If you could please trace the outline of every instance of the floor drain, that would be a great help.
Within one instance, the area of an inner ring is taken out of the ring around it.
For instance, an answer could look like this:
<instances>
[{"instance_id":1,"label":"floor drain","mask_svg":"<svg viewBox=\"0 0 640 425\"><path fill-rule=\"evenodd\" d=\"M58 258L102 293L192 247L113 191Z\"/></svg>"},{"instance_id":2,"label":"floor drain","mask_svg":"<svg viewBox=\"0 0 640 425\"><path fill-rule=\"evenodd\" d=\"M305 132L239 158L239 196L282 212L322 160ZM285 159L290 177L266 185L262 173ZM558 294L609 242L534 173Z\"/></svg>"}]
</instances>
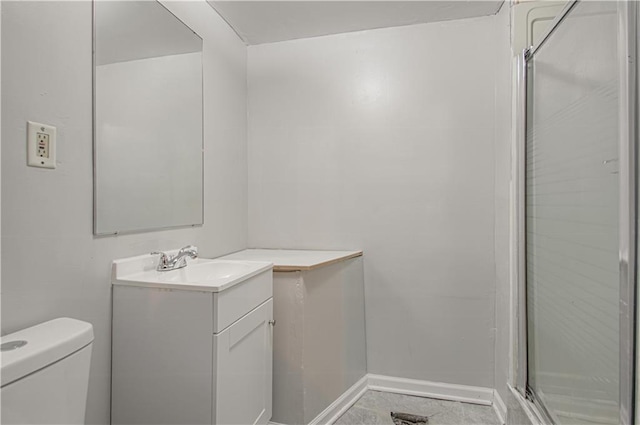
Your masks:
<instances>
[{"instance_id":1,"label":"floor drain","mask_svg":"<svg viewBox=\"0 0 640 425\"><path fill-rule=\"evenodd\" d=\"M405 413L395 412L391 412L390 414L393 421L395 425L416 425L425 424L429 421L427 416L423 416Z\"/></svg>"}]
</instances>

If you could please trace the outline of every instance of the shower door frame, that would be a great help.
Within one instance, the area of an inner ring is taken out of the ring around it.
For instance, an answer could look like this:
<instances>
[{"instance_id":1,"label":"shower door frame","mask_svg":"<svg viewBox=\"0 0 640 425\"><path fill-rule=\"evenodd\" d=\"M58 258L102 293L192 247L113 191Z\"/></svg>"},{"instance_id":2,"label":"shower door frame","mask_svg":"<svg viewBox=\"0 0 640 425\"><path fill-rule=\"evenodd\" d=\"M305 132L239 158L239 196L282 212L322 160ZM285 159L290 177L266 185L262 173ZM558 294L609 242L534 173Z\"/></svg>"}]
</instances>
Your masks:
<instances>
[{"instance_id":1,"label":"shower door frame","mask_svg":"<svg viewBox=\"0 0 640 425\"><path fill-rule=\"evenodd\" d=\"M618 1L618 40L620 64L619 135L620 168L619 231L620 325L620 347L619 418L620 424L627 425L640 422L640 409L636 408L637 392L636 387L640 385L640 379L637 375L636 353L640 351L640 330L636 325L640 303L636 302L637 292L637 279L638 175L638 85L638 70L635 62L638 57L638 24L640 9L635 1ZM514 299L516 307L515 350L514 362L515 388L526 400L542 422L553 423L546 409L529 389L528 380L526 254L526 142L527 120L527 66L529 61L550 37L580 0L571 0L563 9L537 44L524 50L517 59L516 72L516 125L514 185L516 206L515 213L516 232L515 257L516 266Z\"/></svg>"}]
</instances>

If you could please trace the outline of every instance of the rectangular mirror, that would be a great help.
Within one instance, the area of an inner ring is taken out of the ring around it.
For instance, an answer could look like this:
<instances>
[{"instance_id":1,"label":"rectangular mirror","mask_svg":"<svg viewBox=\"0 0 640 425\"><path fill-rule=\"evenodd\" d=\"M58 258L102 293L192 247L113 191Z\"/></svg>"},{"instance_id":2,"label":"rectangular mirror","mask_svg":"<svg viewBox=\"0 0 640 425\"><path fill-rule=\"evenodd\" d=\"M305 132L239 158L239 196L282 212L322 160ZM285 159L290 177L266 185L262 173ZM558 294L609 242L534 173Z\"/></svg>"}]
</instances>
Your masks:
<instances>
[{"instance_id":1,"label":"rectangular mirror","mask_svg":"<svg viewBox=\"0 0 640 425\"><path fill-rule=\"evenodd\" d=\"M97 236L203 224L203 118L202 39L161 4L156 1L94 1L94 232Z\"/></svg>"}]
</instances>

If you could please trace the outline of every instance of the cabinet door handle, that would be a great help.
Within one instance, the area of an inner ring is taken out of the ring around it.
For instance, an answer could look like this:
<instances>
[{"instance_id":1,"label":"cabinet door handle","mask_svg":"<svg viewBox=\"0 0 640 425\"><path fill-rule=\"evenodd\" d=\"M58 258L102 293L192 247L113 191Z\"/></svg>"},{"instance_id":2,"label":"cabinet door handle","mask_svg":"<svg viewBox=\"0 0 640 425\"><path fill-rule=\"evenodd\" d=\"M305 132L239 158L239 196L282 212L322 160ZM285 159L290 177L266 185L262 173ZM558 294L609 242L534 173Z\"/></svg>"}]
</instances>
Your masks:
<instances>
[{"instance_id":1,"label":"cabinet door handle","mask_svg":"<svg viewBox=\"0 0 640 425\"><path fill-rule=\"evenodd\" d=\"M268 323L269 325L274 326L276 325L276 320L269 320Z\"/></svg>"}]
</instances>

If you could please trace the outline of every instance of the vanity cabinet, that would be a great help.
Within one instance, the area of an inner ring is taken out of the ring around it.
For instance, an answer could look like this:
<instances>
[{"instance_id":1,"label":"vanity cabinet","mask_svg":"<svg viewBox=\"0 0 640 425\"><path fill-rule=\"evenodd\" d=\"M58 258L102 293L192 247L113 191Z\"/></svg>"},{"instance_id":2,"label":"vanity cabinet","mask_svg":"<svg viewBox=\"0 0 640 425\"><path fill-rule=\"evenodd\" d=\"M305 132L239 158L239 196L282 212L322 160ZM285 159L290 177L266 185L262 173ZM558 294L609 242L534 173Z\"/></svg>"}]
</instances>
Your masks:
<instances>
[{"instance_id":1,"label":"vanity cabinet","mask_svg":"<svg viewBox=\"0 0 640 425\"><path fill-rule=\"evenodd\" d=\"M366 350L363 261L362 251L292 250L274 249L249 249L225 256L223 260L267 261L273 263L274 278L274 316L278 325L274 328L273 375L273 423L296 425L316 423L319 415L366 376Z\"/></svg>"},{"instance_id":2,"label":"vanity cabinet","mask_svg":"<svg viewBox=\"0 0 640 425\"><path fill-rule=\"evenodd\" d=\"M114 274L113 289L112 380L112 424L267 424L271 418L272 404L272 341L273 335L272 272L270 267L251 277L230 287L214 291L206 287L190 286L184 289L169 285L143 283Z\"/></svg>"}]
</instances>

